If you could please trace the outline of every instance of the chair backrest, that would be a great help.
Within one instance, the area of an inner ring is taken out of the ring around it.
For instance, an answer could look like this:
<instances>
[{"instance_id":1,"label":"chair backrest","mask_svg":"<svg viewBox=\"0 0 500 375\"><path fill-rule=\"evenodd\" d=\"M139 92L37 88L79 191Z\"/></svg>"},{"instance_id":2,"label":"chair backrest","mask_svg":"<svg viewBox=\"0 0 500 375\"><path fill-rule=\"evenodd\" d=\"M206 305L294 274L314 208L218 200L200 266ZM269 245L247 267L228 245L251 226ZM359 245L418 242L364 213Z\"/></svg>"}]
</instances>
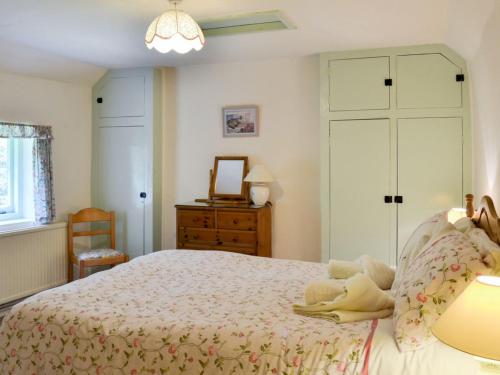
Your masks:
<instances>
[{"instance_id":1,"label":"chair backrest","mask_svg":"<svg viewBox=\"0 0 500 375\"><path fill-rule=\"evenodd\" d=\"M75 214L69 214L68 217L67 236L68 246L68 252L71 262L71 258L74 254L73 250L74 240L75 237L86 237L106 235L110 236L110 248L115 249L115 212L113 211L107 212L97 208L87 208L81 210ZM93 223L95 222L109 222L109 226L108 229L101 229L82 231L73 231L73 224L86 223Z\"/></svg>"}]
</instances>

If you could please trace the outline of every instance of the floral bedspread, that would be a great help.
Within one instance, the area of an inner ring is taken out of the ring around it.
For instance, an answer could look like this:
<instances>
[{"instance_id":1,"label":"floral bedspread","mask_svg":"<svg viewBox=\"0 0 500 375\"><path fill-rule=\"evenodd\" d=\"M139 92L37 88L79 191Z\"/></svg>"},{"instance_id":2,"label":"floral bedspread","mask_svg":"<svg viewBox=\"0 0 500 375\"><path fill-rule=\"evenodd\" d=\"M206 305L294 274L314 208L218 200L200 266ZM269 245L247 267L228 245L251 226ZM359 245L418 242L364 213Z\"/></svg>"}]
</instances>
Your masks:
<instances>
[{"instance_id":1,"label":"floral bedspread","mask_svg":"<svg viewBox=\"0 0 500 375\"><path fill-rule=\"evenodd\" d=\"M254 257L231 253L177 250L168 250L141 257L113 269L34 296L17 305L4 320L0 330L0 374L9 374L295 374L367 374L363 368L368 340L377 325L371 321L342 324L294 315L291 304L302 301L304 287L309 280L325 276L325 266L321 264Z\"/></svg>"}]
</instances>

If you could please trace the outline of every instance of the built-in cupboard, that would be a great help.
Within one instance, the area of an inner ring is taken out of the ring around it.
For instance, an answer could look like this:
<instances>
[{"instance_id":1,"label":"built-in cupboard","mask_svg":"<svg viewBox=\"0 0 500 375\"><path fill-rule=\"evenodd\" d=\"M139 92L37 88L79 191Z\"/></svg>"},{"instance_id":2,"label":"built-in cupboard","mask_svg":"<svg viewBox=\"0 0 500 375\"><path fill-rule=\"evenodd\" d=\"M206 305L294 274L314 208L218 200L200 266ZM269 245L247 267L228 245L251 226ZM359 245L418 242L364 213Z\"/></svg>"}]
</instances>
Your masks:
<instances>
[{"instance_id":1,"label":"built-in cupboard","mask_svg":"<svg viewBox=\"0 0 500 375\"><path fill-rule=\"evenodd\" d=\"M92 157L92 205L105 210L112 210L116 212L116 247L128 253L131 258L149 253L160 248L161 234L161 134L160 113L161 77L157 70L151 68L111 70L93 87L93 134Z\"/></svg>"},{"instance_id":2,"label":"built-in cupboard","mask_svg":"<svg viewBox=\"0 0 500 375\"><path fill-rule=\"evenodd\" d=\"M322 252L324 261L331 258L351 260L363 254L370 254L390 264L396 264L399 253L411 233L422 220L436 212L452 207L462 206L463 195L471 190L471 161L468 86L468 79L464 60L444 45L423 46L321 54L322 177Z\"/></svg>"}]
</instances>

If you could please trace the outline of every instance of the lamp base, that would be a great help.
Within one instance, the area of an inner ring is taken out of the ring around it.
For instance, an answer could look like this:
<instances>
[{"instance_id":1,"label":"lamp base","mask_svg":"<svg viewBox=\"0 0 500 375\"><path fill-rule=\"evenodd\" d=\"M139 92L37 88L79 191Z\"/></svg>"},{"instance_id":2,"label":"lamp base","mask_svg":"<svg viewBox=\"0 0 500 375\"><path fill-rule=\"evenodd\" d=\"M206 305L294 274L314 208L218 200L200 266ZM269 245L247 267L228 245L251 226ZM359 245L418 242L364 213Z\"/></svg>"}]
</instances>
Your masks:
<instances>
[{"instance_id":1,"label":"lamp base","mask_svg":"<svg viewBox=\"0 0 500 375\"><path fill-rule=\"evenodd\" d=\"M480 368L478 374L486 375L491 374L500 374L500 362L483 358L477 357L473 357L479 362L480 366Z\"/></svg>"},{"instance_id":2,"label":"lamp base","mask_svg":"<svg viewBox=\"0 0 500 375\"><path fill-rule=\"evenodd\" d=\"M263 206L267 203L269 196L269 187L264 185L252 185L251 189L250 190L250 195L251 199L256 206Z\"/></svg>"}]
</instances>

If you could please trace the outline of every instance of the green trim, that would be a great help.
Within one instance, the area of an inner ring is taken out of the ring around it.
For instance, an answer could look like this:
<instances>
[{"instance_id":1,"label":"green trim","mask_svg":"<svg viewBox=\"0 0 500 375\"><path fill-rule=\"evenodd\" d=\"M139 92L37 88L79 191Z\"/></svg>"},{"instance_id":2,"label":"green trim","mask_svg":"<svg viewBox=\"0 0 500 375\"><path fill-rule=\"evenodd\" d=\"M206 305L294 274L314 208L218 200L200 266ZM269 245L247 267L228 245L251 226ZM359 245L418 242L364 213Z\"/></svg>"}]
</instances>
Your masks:
<instances>
[{"instance_id":1,"label":"green trim","mask_svg":"<svg viewBox=\"0 0 500 375\"><path fill-rule=\"evenodd\" d=\"M268 31L292 29L295 28L284 16L281 11L276 10L271 11L261 12L229 16L221 18L201 21L198 22L205 36L224 36L244 33L263 32Z\"/></svg>"},{"instance_id":2,"label":"green trim","mask_svg":"<svg viewBox=\"0 0 500 375\"><path fill-rule=\"evenodd\" d=\"M288 28L281 22L277 21L278 22L273 22L257 24L248 25L240 26L230 26L218 28L208 29L203 29L204 34L206 37L219 36L223 36L247 33L262 32L280 30L284 30Z\"/></svg>"}]
</instances>

